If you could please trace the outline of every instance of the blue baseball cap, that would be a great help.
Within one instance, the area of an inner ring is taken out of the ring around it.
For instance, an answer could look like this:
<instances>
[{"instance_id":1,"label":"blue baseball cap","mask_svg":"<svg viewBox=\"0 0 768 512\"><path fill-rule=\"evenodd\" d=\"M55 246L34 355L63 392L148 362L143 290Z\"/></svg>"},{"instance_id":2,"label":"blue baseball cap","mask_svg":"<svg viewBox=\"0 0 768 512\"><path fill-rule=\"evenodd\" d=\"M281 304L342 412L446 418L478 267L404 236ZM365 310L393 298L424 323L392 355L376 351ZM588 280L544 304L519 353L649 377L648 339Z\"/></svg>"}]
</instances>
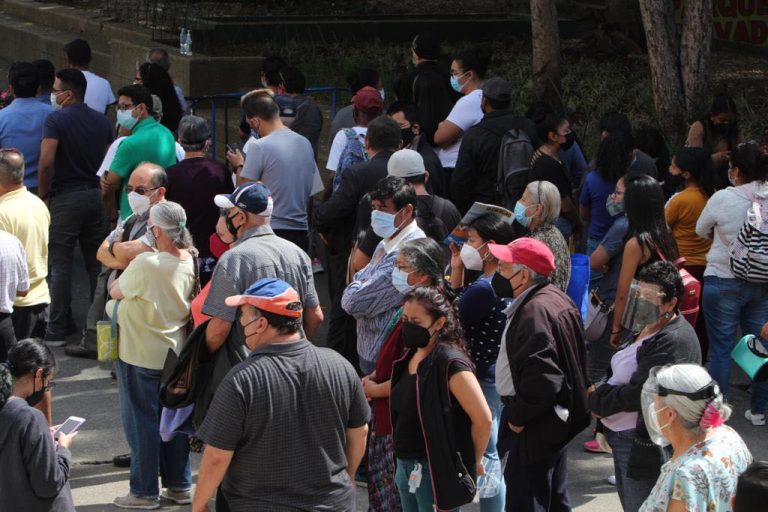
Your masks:
<instances>
[{"instance_id":1,"label":"blue baseball cap","mask_svg":"<svg viewBox=\"0 0 768 512\"><path fill-rule=\"evenodd\" d=\"M249 304L261 310L283 316L298 318L302 315L302 305L298 293L286 282L276 278L264 278L255 282L241 295L230 296L225 299L225 304L231 307L240 306L244 304Z\"/></svg>"},{"instance_id":2,"label":"blue baseball cap","mask_svg":"<svg viewBox=\"0 0 768 512\"><path fill-rule=\"evenodd\" d=\"M214 197L215 204L220 208L231 208L236 207L253 214L265 216L271 216L273 207L273 202L270 191L266 186L259 182L249 182L239 186L230 194L219 194Z\"/></svg>"}]
</instances>

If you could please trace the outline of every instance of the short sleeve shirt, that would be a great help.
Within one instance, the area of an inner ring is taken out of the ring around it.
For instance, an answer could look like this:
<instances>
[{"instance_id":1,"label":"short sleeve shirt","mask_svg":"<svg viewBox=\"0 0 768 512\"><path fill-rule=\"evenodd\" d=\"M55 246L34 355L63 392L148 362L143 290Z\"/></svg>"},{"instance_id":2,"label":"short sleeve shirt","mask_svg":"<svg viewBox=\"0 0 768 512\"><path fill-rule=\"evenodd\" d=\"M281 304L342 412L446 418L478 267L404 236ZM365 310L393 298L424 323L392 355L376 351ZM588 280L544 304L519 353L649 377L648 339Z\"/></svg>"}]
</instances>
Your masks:
<instances>
[{"instance_id":1,"label":"short sleeve shirt","mask_svg":"<svg viewBox=\"0 0 768 512\"><path fill-rule=\"evenodd\" d=\"M304 339L293 342L267 345L256 349L247 360L234 367L220 385L197 436L207 444L234 453L222 485L222 490L231 510L235 512L258 510L299 510L330 511L354 510L354 487L347 474L346 445L346 429L363 427L370 419L370 409L362 389L361 381L352 366L337 353L329 349L315 347Z\"/></svg>"},{"instance_id":2,"label":"short sleeve shirt","mask_svg":"<svg viewBox=\"0 0 768 512\"><path fill-rule=\"evenodd\" d=\"M616 182L614 181L605 180L598 171L591 171L586 175L579 199L579 204L590 209L589 238L600 240L606 233L613 222L613 218L608 213L606 207L607 198L612 194L615 188Z\"/></svg>"},{"instance_id":3,"label":"short sleeve shirt","mask_svg":"<svg viewBox=\"0 0 768 512\"><path fill-rule=\"evenodd\" d=\"M85 70L83 72L87 82L87 86L85 96L85 103L92 109L104 114L108 106L116 102L116 99L113 93L111 85L109 81L89 71Z\"/></svg>"},{"instance_id":4,"label":"short sleeve shirt","mask_svg":"<svg viewBox=\"0 0 768 512\"><path fill-rule=\"evenodd\" d=\"M533 155L531 161L529 177L529 182L536 181L548 181L554 184L558 189L562 197L571 197L572 185L567 173L565 166L562 162L544 153L538 149Z\"/></svg>"},{"instance_id":5,"label":"short sleeve shirt","mask_svg":"<svg viewBox=\"0 0 768 512\"><path fill-rule=\"evenodd\" d=\"M481 108L482 95L482 91L478 89L460 98L453 107L446 120L452 123L465 132L471 127L480 122L484 115ZM461 143L461 138L448 147L439 149L438 155L443 166L447 168L455 168Z\"/></svg>"}]
</instances>

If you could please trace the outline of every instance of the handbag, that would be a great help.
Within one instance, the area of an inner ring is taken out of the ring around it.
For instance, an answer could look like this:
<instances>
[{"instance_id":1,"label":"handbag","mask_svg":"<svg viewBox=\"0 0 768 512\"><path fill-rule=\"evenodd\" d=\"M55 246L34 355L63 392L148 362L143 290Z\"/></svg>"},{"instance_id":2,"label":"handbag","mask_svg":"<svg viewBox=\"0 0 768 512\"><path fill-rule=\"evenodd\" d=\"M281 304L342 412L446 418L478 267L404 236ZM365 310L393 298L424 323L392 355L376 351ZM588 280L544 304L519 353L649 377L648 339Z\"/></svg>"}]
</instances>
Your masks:
<instances>
[{"instance_id":1,"label":"handbag","mask_svg":"<svg viewBox=\"0 0 768 512\"><path fill-rule=\"evenodd\" d=\"M753 382L765 382L768 378L768 351L762 343L760 339L753 335L745 335L736 345L732 351L731 356L734 361L744 370Z\"/></svg>"},{"instance_id":2,"label":"handbag","mask_svg":"<svg viewBox=\"0 0 768 512\"><path fill-rule=\"evenodd\" d=\"M98 321L96 325L97 337L97 360L103 362L109 362L117 360L119 356L119 330L117 321L118 309L120 300L116 300L113 308L113 312L110 320L106 320Z\"/></svg>"},{"instance_id":3,"label":"handbag","mask_svg":"<svg viewBox=\"0 0 768 512\"><path fill-rule=\"evenodd\" d=\"M590 299L588 303L587 318L585 325L585 337L587 341L592 342L598 341L605 331L607 324L608 318L614 307L612 303L610 306L601 300L596 290L592 290L590 294Z\"/></svg>"}]
</instances>

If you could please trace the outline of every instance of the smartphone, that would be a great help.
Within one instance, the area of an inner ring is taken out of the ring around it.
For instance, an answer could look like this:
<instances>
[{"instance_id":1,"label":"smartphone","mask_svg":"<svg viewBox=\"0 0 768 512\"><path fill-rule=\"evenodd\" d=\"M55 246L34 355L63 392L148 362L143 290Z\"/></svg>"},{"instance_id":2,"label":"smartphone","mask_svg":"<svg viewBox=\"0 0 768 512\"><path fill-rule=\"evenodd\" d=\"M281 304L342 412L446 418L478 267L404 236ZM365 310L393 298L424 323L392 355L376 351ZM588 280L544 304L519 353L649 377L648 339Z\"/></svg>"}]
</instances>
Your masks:
<instances>
[{"instance_id":1,"label":"smartphone","mask_svg":"<svg viewBox=\"0 0 768 512\"><path fill-rule=\"evenodd\" d=\"M86 420L83 418L74 416L70 416L65 422L61 424L59 428L53 433L55 438L59 433L63 433L67 435L71 434L77 431L80 427Z\"/></svg>"},{"instance_id":2,"label":"smartphone","mask_svg":"<svg viewBox=\"0 0 768 512\"><path fill-rule=\"evenodd\" d=\"M226 145L230 152L236 153L239 149L236 143L231 143Z\"/></svg>"}]
</instances>

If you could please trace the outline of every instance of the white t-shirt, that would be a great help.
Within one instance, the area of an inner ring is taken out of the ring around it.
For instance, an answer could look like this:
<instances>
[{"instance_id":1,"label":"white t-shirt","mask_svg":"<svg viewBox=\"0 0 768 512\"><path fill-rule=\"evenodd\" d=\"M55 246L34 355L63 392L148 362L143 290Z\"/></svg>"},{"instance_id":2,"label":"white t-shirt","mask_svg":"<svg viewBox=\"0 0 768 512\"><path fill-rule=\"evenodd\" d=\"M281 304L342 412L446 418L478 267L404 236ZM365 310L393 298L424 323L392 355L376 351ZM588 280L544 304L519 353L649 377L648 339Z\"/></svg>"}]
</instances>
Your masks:
<instances>
[{"instance_id":1,"label":"white t-shirt","mask_svg":"<svg viewBox=\"0 0 768 512\"><path fill-rule=\"evenodd\" d=\"M340 130L334 138L330 148L328 160L325 168L334 172L338 170L339 161L342 153L347 143L347 138L343 130ZM352 129L355 131L361 143L364 144L364 140L367 132L367 127L354 126Z\"/></svg>"},{"instance_id":2,"label":"white t-shirt","mask_svg":"<svg viewBox=\"0 0 768 512\"><path fill-rule=\"evenodd\" d=\"M454 106L446 119L465 132L480 121L484 115L481 108L482 91L478 89L460 98ZM439 158L444 168L454 168L456 163L462 138L460 138L447 148L441 148L438 153Z\"/></svg>"},{"instance_id":3,"label":"white t-shirt","mask_svg":"<svg viewBox=\"0 0 768 512\"><path fill-rule=\"evenodd\" d=\"M84 102L91 108L101 113L105 113L108 105L115 103L116 99L113 93L110 83L105 79L87 70L83 70L87 83L87 85Z\"/></svg>"}]
</instances>

